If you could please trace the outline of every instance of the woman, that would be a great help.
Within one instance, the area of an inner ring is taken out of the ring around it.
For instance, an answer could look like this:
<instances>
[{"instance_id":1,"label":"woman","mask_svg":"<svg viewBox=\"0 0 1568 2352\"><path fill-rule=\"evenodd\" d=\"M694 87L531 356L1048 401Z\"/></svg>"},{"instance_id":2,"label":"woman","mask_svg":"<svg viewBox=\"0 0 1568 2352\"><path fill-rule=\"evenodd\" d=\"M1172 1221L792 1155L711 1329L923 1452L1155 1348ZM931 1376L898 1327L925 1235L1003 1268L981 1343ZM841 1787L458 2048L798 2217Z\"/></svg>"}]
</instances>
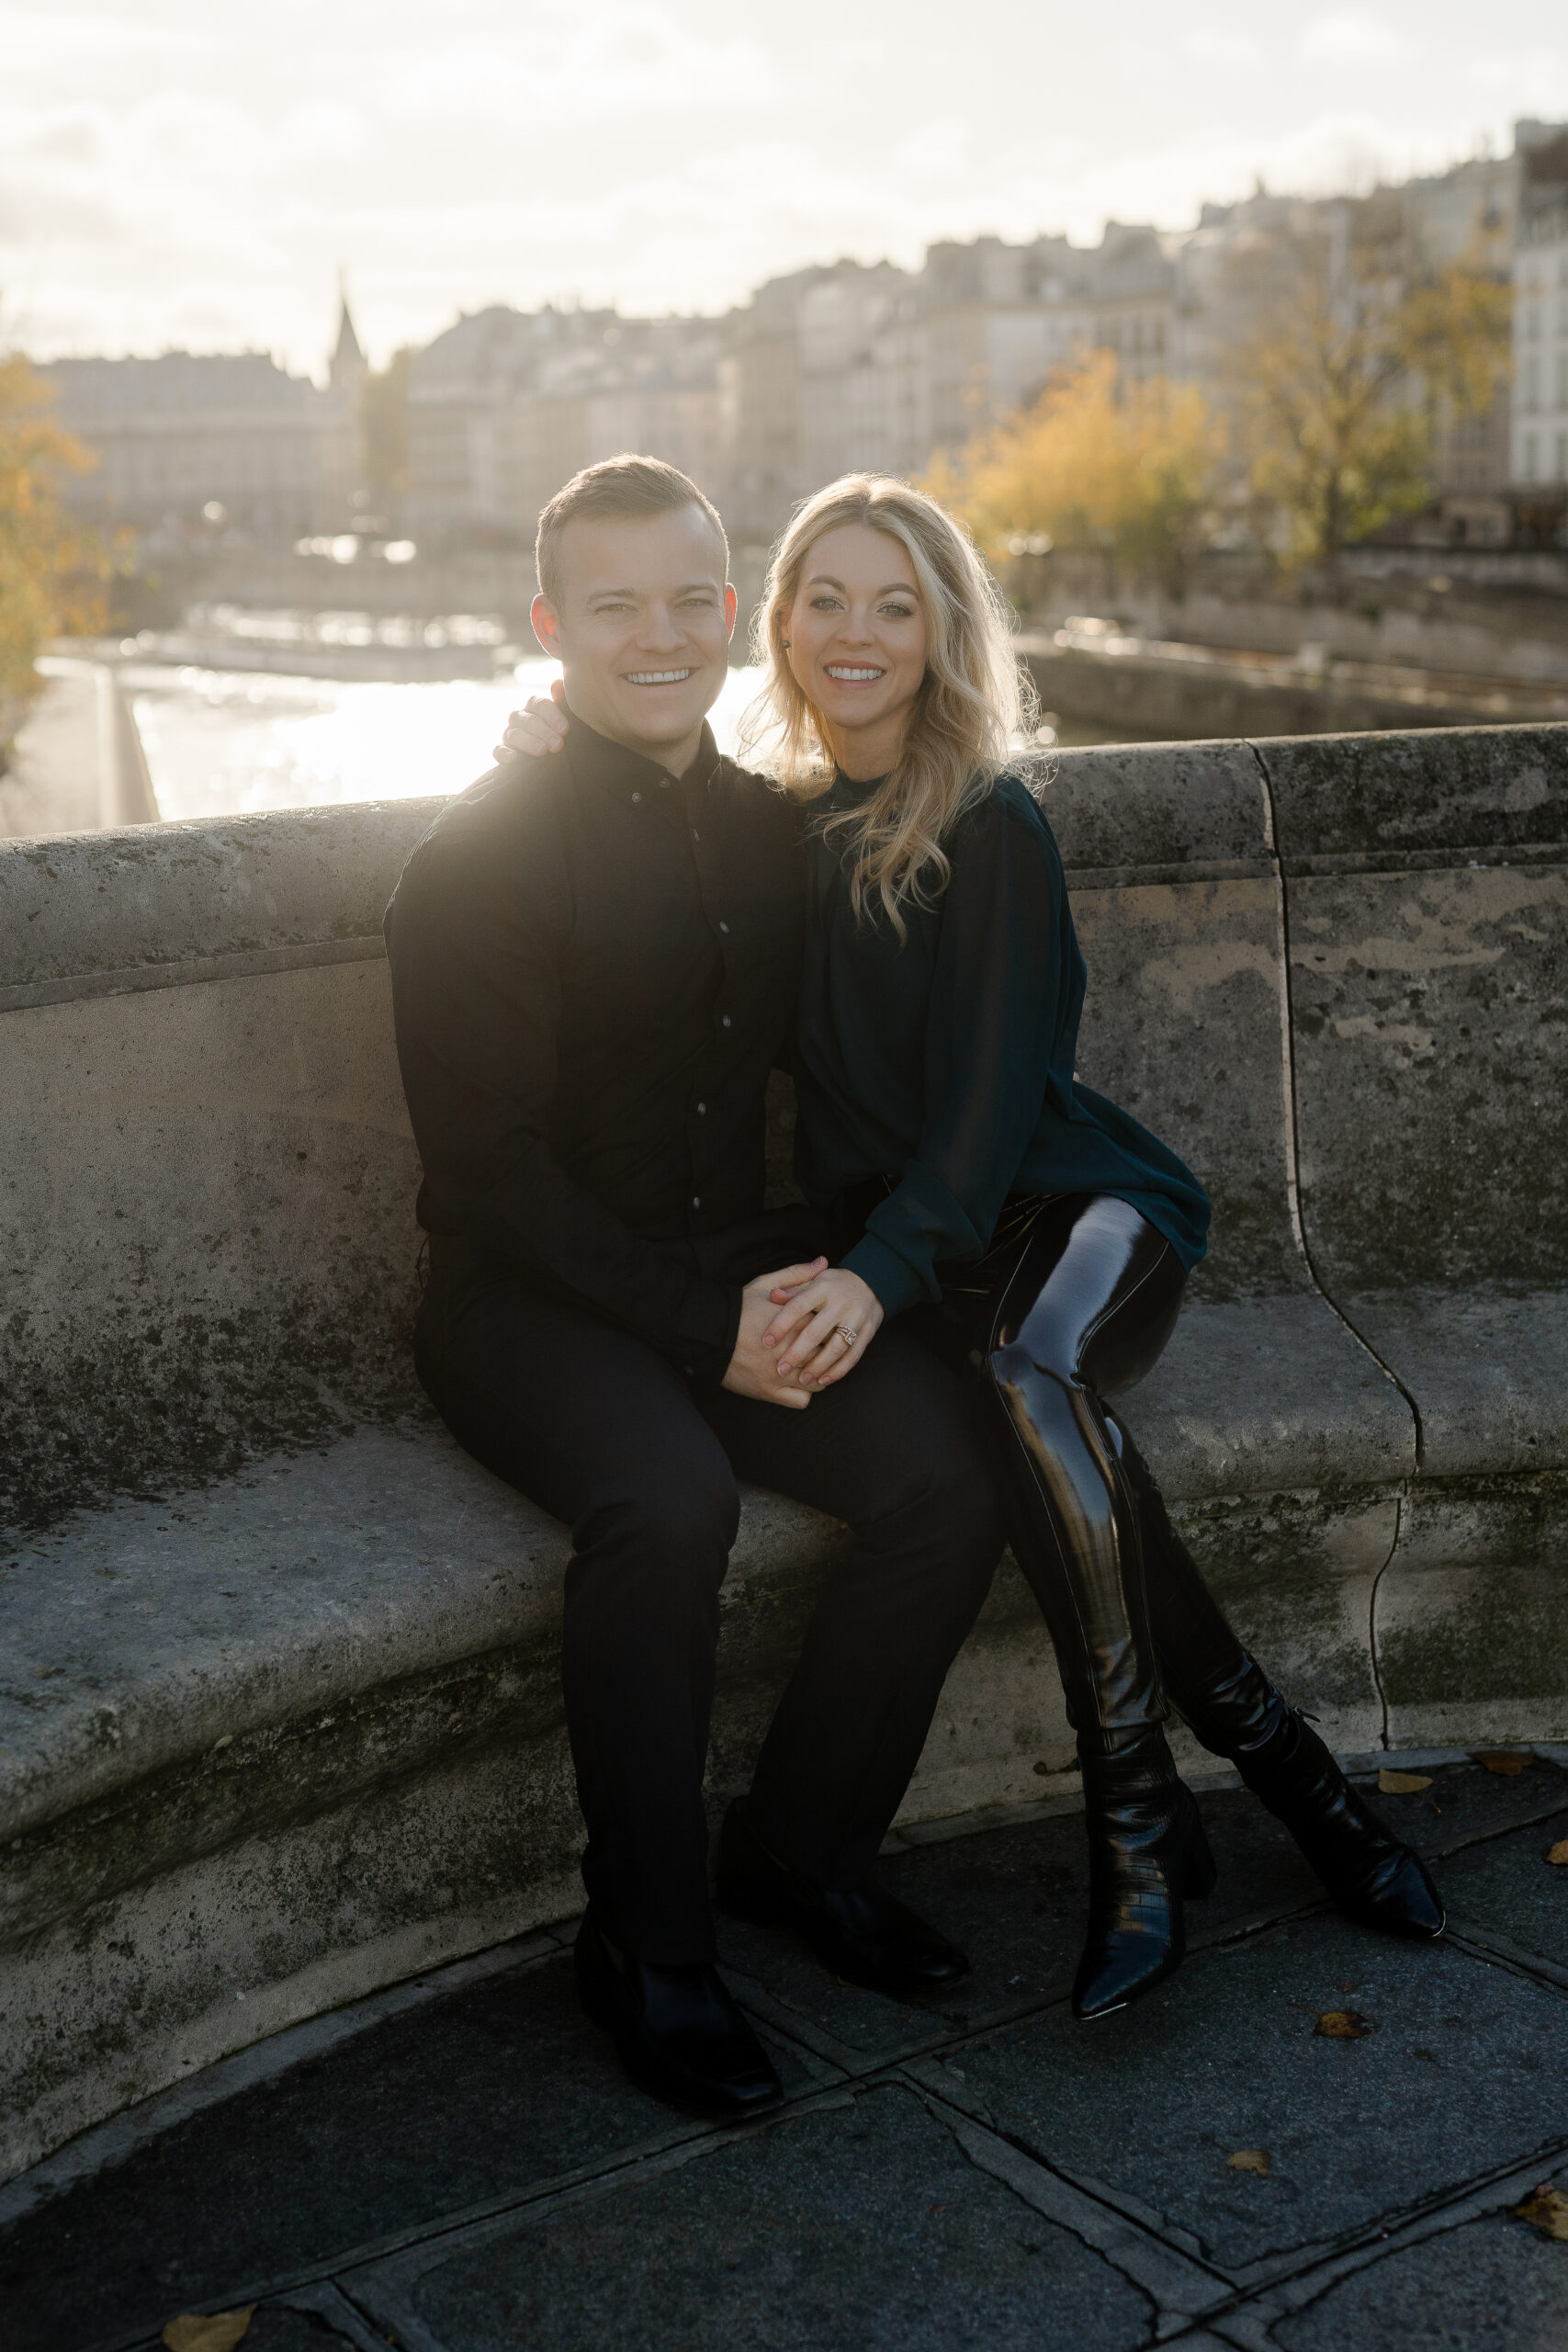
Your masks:
<instances>
[{"instance_id":1,"label":"woman","mask_svg":"<svg viewBox=\"0 0 1568 2352\"><path fill-rule=\"evenodd\" d=\"M1194 1800L1176 1773L1164 1734L1168 1695L1206 1748L1225 1758L1289 1828L1337 1900L1368 1925L1422 1938L1441 1932L1443 1906L1426 1871L1349 1787L1324 1744L1242 1647L1209 1594L1111 1398L1148 1372L1173 1329L1187 1273L1204 1252L1209 1207L1199 1182L1164 1145L1073 1076L1085 978L1055 842L1033 792L1007 762L1021 720L1019 672L999 597L968 537L934 501L897 481L850 475L804 503L776 550L756 629L780 787L803 804L809 842L807 944L797 1023L798 1160L807 1195L839 1220L839 1262L799 1287L774 1291L780 1368L811 1389L848 1377L886 1318L911 1314L980 1381L1007 1478L1013 1549L1048 1621L1077 1739L1091 1862L1091 1916L1073 2001L1082 2018L1118 2008L1168 1975L1183 1957L1183 1899L1210 1892L1215 1871ZM506 737L513 749L538 751L559 740L564 714L536 703Z\"/></svg>"}]
</instances>

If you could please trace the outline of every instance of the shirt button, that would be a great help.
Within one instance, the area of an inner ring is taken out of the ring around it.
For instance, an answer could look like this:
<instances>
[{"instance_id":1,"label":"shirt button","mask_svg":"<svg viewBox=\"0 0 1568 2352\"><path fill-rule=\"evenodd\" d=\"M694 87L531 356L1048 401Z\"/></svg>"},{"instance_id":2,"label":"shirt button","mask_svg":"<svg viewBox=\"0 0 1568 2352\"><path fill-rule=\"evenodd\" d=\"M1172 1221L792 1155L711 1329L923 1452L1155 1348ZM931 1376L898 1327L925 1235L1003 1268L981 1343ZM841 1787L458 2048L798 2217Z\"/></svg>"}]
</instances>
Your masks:
<instances>
[{"instance_id":1,"label":"shirt button","mask_svg":"<svg viewBox=\"0 0 1568 2352\"><path fill-rule=\"evenodd\" d=\"M694 842L700 842L701 836L699 831L694 826L693 832L693 838Z\"/></svg>"},{"instance_id":2,"label":"shirt button","mask_svg":"<svg viewBox=\"0 0 1568 2352\"><path fill-rule=\"evenodd\" d=\"M728 934L729 927L727 922L721 921L718 925L721 933Z\"/></svg>"},{"instance_id":3,"label":"shirt button","mask_svg":"<svg viewBox=\"0 0 1568 2352\"><path fill-rule=\"evenodd\" d=\"M698 1102L695 1107L696 1111L699 1115L705 1114L706 1106L705 1102Z\"/></svg>"},{"instance_id":4,"label":"shirt button","mask_svg":"<svg viewBox=\"0 0 1568 2352\"><path fill-rule=\"evenodd\" d=\"M634 791L631 797L633 804L639 804L642 797L640 793Z\"/></svg>"},{"instance_id":5,"label":"shirt button","mask_svg":"<svg viewBox=\"0 0 1568 2352\"><path fill-rule=\"evenodd\" d=\"M695 1209L701 1206L701 1196L693 1196L692 1205Z\"/></svg>"},{"instance_id":6,"label":"shirt button","mask_svg":"<svg viewBox=\"0 0 1568 2352\"><path fill-rule=\"evenodd\" d=\"M725 1014L722 1018L722 1025L727 1029L731 1028L731 1017Z\"/></svg>"}]
</instances>

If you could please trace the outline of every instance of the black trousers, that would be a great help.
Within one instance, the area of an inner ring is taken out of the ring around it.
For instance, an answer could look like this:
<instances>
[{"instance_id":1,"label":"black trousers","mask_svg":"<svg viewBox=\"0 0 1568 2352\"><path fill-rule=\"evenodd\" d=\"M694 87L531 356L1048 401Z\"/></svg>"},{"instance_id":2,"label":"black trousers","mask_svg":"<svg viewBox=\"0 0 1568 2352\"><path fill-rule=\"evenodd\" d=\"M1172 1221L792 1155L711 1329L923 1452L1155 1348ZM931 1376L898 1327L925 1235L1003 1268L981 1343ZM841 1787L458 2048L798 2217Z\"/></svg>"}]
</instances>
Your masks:
<instances>
[{"instance_id":1,"label":"black trousers","mask_svg":"<svg viewBox=\"0 0 1568 2352\"><path fill-rule=\"evenodd\" d=\"M507 1271L439 1248L419 1317L416 1359L422 1383L453 1433L480 1462L570 1526L573 1553L566 1581L563 1674L570 1737L588 1838L582 1871L589 1899L607 1928L644 1961L671 1964L713 1957L703 1783L715 1675L719 1592L739 1521L738 1478L803 1501L848 1523L853 1543L821 1598L758 1762L751 1799L758 1828L773 1851L816 1883L847 1890L870 1868L919 1755L948 1668L978 1611L1004 1543L1001 1501L979 1430L974 1389L906 1329L883 1331L854 1374L795 1412L690 1381L648 1344L574 1306L542 1295ZM818 1238L796 1210L691 1245L703 1272L739 1282L811 1254Z\"/></svg>"}]
</instances>

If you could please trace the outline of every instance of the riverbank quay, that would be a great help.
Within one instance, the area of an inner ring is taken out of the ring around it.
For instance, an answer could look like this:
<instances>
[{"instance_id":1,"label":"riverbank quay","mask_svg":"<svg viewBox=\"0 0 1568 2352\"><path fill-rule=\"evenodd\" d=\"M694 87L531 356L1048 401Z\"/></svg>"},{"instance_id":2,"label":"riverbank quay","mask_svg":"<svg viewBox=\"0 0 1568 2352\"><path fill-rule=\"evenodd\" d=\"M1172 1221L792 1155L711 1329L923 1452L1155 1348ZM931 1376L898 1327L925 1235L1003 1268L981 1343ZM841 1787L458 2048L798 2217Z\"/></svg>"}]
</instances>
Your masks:
<instances>
[{"instance_id":1,"label":"riverbank quay","mask_svg":"<svg viewBox=\"0 0 1568 2352\"><path fill-rule=\"evenodd\" d=\"M0 1199L7 1285L1 1453L12 1536L0 1574L0 2090L6 2172L20 2172L102 2120L271 2035L564 1919L574 1908L578 1839L556 1673L564 1533L467 1461L432 1421L411 1380L407 1329L417 1293L416 1167L395 1068L378 919L401 863L435 808L408 802L12 843L0 852L0 1045L8 1115ZM1063 752L1040 780L1064 847L1092 979L1081 1070L1171 1138L1213 1191L1216 1240L1168 1352L1130 1412L1188 1536L1240 1623L1339 1749L1361 1754L1568 1737L1565 961L1568 940L1568 728ZM909 1828L1070 1792L1072 1747L1049 1651L1021 1580L1007 1569L951 1681L903 1819ZM809 1513L750 1497L728 1588L711 1792L739 1786L838 1533ZM784 1179L789 1108L774 1107Z\"/></svg>"},{"instance_id":2,"label":"riverbank quay","mask_svg":"<svg viewBox=\"0 0 1568 2352\"><path fill-rule=\"evenodd\" d=\"M1247 737L1553 722L1568 719L1568 677L1521 678L1344 658L1322 643L1303 643L1288 651L1150 639L1125 633L1113 622L1085 616L1055 631L1021 634L1017 644L1044 710L1064 720L1087 722L1134 737L1178 741L1233 732Z\"/></svg>"}]
</instances>

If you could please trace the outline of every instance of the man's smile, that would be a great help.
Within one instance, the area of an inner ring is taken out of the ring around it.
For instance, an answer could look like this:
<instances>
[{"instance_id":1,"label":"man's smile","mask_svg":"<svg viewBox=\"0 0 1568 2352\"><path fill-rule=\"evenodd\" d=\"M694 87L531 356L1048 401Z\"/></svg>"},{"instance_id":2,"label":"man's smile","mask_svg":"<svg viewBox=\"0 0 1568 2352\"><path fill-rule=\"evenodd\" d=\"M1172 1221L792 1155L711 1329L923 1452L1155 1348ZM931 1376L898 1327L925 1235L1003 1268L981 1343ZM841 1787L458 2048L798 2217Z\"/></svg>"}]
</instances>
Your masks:
<instances>
[{"instance_id":1,"label":"man's smile","mask_svg":"<svg viewBox=\"0 0 1568 2352\"><path fill-rule=\"evenodd\" d=\"M684 682L694 673L691 668L675 669L626 673L626 682L636 685L659 685Z\"/></svg>"}]
</instances>

